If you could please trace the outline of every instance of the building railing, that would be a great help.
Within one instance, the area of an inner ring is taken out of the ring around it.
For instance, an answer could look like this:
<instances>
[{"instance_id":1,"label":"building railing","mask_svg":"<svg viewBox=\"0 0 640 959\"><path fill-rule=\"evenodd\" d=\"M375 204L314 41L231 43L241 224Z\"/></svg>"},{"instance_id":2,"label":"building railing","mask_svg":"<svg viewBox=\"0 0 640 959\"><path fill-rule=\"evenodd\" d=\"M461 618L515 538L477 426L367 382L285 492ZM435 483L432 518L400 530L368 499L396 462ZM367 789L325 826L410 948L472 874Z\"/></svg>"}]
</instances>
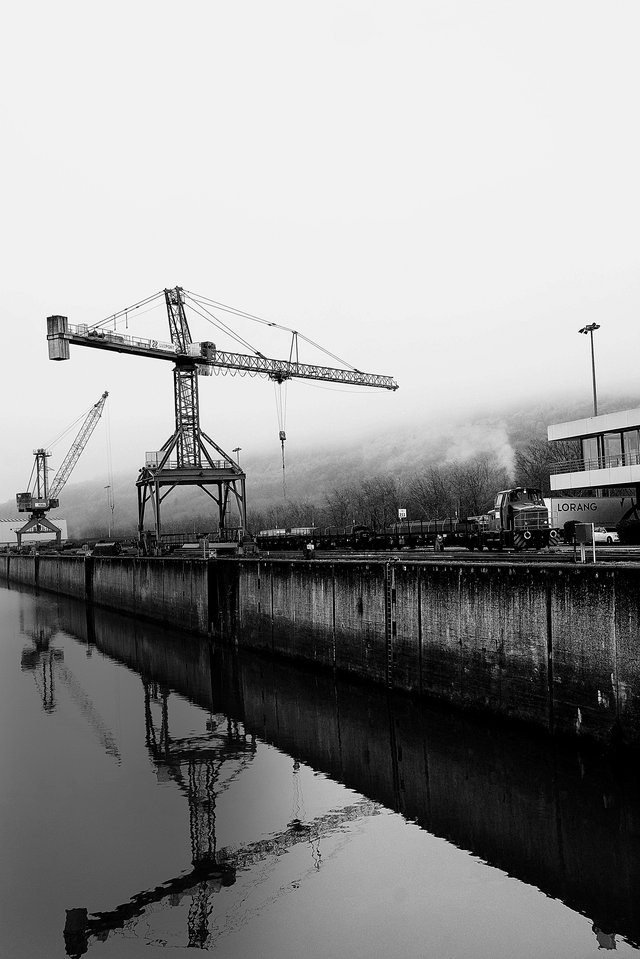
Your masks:
<instances>
[{"instance_id":1,"label":"building railing","mask_svg":"<svg viewBox=\"0 0 640 959\"><path fill-rule=\"evenodd\" d=\"M574 460L554 463L550 467L550 474L572 473L596 470L600 470L627 466L640 465L640 451L634 451L630 453L620 453L607 456L603 455L592 459L586 459L582 458Z\"/></svg>"}]
</instances>

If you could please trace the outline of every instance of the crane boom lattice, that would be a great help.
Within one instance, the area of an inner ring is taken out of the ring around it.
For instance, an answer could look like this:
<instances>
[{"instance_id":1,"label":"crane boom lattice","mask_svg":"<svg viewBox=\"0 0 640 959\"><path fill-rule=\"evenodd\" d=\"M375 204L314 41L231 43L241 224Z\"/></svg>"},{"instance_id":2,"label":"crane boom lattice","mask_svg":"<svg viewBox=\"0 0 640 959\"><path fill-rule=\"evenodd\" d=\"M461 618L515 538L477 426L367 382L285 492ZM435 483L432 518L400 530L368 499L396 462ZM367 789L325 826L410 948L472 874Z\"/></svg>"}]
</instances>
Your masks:
<instances>
[{"instance_id":1,"label":"crane boom lattice","mask_svg":"<svg viewBox=\"0 0 640 959\"><path fill-rule=\"evenodd\" d=\"M61 492L79 459L102 414L108 394L105 390L98 402L93 406L83 423L66 456L55 476L49 491L51 498L57 498Z\"/></svg>"},{"instance_id":2,"label":"crane boom lattice","mask_svg":"<svg viewBox=\"0 0 640 959\"><path fill-rule=\"evenodd\" d=\"M59 496L88 442L102 414L108 394L105 390L98 402L91 408L54 478L53 482L49 485L47 460L51 453L44 448L35 449L34 482L31 491L16 494L16 499L18 511L31 513L30 517L22 528L16 532L18 546L22 546L22 538L28 533L50 532L54 534L58 545L61 540L61 530L46 517L46 512L59 506Z\"/></svg>"},{"instance_id":3,"label":"crane boom lattice","mask_svg":"<svg viewBox=\"0 0 640 959\"><path fill-rule=\"evenodd\" d=\"M278 383L294 379L307 379L353 386L395 390L399 387L392 377L363 372L355 368L343 369L298 362L298 334L294 331L289 360L269 358L258 351L251 355L218 350L212 341L193 342L185 312L185 295L181 286L164 290L171 342L142 339L102 328L102 324L70 326L67 316L53 315L46 320L50 360L69 360L71 344L173 362L175 430L159 451L148 454L136 482L138 490L138 523L140 543L146 551L150 545L159 550L162 541L161 518L161 502L177 485L199 486L216 502L218 510L218 527L215 533L220 540L241 538L246 527L245 475L238 463L207 436L200 428L198 376L227 371L267 377ZM235 500L240 526L234 530L227 526L229 495ZM144 523L147 506L153 511L155 529L151 535L145 532ZM112 317L114 324L118 316L127 316L128 310ZM155 297L142 301L145 306Z\"/></svg>"}]
</instances>

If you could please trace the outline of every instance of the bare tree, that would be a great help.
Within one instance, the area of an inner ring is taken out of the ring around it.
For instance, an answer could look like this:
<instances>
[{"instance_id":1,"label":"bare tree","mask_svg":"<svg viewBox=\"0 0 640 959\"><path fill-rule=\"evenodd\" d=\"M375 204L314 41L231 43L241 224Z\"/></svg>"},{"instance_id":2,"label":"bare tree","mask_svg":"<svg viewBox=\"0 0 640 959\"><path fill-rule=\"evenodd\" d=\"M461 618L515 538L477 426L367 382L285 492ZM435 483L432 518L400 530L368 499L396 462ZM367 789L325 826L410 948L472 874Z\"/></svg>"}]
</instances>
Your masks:
<instances>
[{"instance_id":1,"label":"bare tree","mask_svg":"<svg viewBox=\"0 0 640 959\"><path fill-rule=\"evenodd\" d=\"M459 491L455 467L450 464L445 466L432 466L422 472L415 474L410 481L409 487L414 506L419 516L427 518L441 518L454 515L458 506L459 496Z\"/></svg>"},{"instance_id":2,"label":"bare tree","mask_svg":"<svg viewBox=\"0 0 640 959\"><path fill-rule=\"evenodd\" d=\"M339 527L343 527L351 524L353 511L352 502L352 492L350 488L346 487L340 487L332 490L325 494L326 506L326 511L329 521L328 525L333 525Z\"/></svg>"},{"instance_id":3,"label":"bare tree","mask_svg":"<svg viewBox=\"0 0 640 959\"><path fill-rule=\"evenodd\" d=\"M361 521L375 529L383 529L392 523L397 517L399 502L399 496L397 484L394 477L388 475L369 478L362 483L358 497L358 513L363 519Z\"/></svg>"},{"instance_id":4,"label":"bare tree","mask_svg":"<svg viewBox=\"0 0 640 959\"><path fill-rule=\"evenodd\" d=\"M515 458L516 466L516 481L519 485L536 487L542 490L544 496L550 495L550 476L555 465L564 462L574 462L580 458L581 454L579 441L572 440L550 443L544 438L536 437L517 449Z\"/></svg>"},{"instance_id":5,"label":"bare tree","mask_svg":"<svg viewBox=\"0 0 640 959\"><path fill-rule=\"evenodd\" d=\"M475 515L485 512L493 503L497 491L506 488L510 485L510 479L506 468L500 465L496 465L489 455L484 454L472 458L459 465L459 483L460 497L464 513L468 515Z\"/></svg>"}]
</instances>

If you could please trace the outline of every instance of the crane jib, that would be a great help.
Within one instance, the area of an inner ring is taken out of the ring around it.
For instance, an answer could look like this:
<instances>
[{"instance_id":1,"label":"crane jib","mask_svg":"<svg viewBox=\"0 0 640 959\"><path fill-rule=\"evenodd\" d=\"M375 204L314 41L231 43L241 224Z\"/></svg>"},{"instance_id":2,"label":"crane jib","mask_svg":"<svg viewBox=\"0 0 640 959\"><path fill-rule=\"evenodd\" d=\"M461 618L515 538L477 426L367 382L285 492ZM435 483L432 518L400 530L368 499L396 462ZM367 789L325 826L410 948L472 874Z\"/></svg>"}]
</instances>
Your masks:
<instances>
[{"instance_id":1,"label":"crane jib","mask_svg":"<svg viewBox=\"0 0 640 959\"><path fill-rule=\"evenodd\" d=\"M179 351L175 344L153 340L143 339L104 330L89 329L85 326L71 326L66 317L54 316L48 318L49 359L60 360L69 359L69 348L71 344L171 361L179 366L190 365L208 373L217 370L235 370L268 377L278 382L296 378L317 380L364 387L379 388L395 391L399 386L392 377L353 370L328 367L270 358L260 355L240 354L216 350L214 343L205 342L189 344L189 353Z\"/></svg>"}]
</instances>

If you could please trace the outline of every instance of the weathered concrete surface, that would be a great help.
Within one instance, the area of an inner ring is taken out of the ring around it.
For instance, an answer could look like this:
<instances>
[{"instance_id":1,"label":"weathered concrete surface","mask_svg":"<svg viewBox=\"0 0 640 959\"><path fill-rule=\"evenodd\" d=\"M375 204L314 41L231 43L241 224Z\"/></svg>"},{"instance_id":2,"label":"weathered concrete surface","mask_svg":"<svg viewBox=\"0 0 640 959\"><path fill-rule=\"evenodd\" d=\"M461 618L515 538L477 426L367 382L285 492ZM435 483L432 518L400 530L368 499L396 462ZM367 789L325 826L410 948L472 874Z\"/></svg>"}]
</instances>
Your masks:
<instances>
[{"instance_id":1,"label":"weathered concrete surface","mask_svg":"<svg viewBox=\"0 0 640 959\"><path fill-rule=\"evenodd\" d=\"M546 570L529 569L524 577L521 568L479 565L404 567L397 571L398 582L404 586L398 598L398 619L403 623L418 618L421 658L420 671L412 668L411 673L420 677L422 691L451 699L465 705L483 705L518 718L539 720L547 711L549 698L548 683ZM410 638L399 634L406 648Z\"/></svg>"},{"instance_id":2,"label":"weathered concrete surface","mask_svg":"<svg viewBox=\"0 0 640 959\"><path fill-rule=\"evenodd\" d=\"M208 629L208 597L207 564L186 559L166 559L117 557L113 558L97 557L91 560L93 566L90 580L92 601L102 606L106 606L195 632L207 633Z\"/></svg>"},{"instance_id":3,"label":"weathered concrete surface","mask_svg":"<svg viewBox=\"0 0 640 959\"><path fill-rule=\"evenodd\" d=\"M31 556L14 555L4 553L0 558L0 575L6 580L12 578L17 582L30 586L35 587L36 583L36 565L35 558Z\"/></svg>"},{"instance_id":4,"label":"weathered concrete surface","mask_svg":"<svg viewBox=\"0 0 640 959\"><path fill-rule=\"evenodd\" d=\"M258 561L233 565L238 572L238 615L236 629L222 629L237 638L240 645L277 653L295 659L333 667L378 681L386 680L386 650L381 640L385 629L384 590L384 568L378 564L332 564Z\"/></svg>"},{"instance_id":5,"label":"weathered concrete surface","mask_svg":"<svg viewBox=\"0 0 640 959\"><path fill-rule=\"evenodd\" d=\"M580 566L433 563L261 561L234 561L237 572L236 620L232 626L220 610L220 636L231 636L238 646L268 650L303 661L334 665L337 669L399 689L426 694L566 733L581 735L607 743L618 739L640 745L640 567Z\"/></svg>"},{"instance_id":6,"label":"weathered concrete surface","mask_svg":"<svg viewBox=\"0 0 640 959\"><path fill-rule=\"evenodd\" d=\"M312 664L413 693L421 693L557 731L608 743L618 740L640 746L640 567L593 565L585 567L506 563L302 561L270 559L223 559L210 562L146 558L88 558L3 556L0 573L18 582L92 600L96 604L199 633L208 632L226 642Z\"/></svg>"},{"instance_id":7,"label":"weathered concrete surface","mask_svg":"<svg viewBox=\"0 0 640 959\"><path fill-rule=\"evenodd\" d=\"M71 556L67 557L63 556L55 557L56 561L52 562L53 557L41 556L36 559L36 587L83 599L86 595L87 582L86 575L86 561L83 557Z\"/></svg>"},{"instance_id":8,"label":"weathered concrete surface","mask_svg":"<svg viewBox=\"0 0 640 959\"><path fill-rule=\"evenodd\" d=\"M5 554L0 557L0 576L7 580L65 595L90 600L96 604L191 631L206 634L209 629L208 576L207 564L186 559L166 559L126 557L37 556Z\"/></svg>"}]
</instances>

